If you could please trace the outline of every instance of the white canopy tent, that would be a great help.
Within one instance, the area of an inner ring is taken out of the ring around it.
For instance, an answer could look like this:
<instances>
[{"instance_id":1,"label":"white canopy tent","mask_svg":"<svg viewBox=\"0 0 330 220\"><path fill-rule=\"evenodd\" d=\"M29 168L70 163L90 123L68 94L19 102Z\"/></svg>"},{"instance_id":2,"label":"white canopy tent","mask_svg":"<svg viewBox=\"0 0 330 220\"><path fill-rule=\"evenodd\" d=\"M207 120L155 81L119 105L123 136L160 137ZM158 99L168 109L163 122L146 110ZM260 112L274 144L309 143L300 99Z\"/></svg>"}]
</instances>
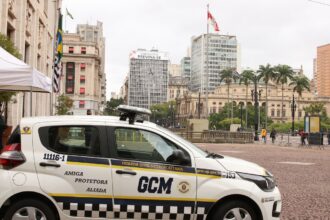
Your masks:
<instances>
[{"instance_id":1,"label":"white canopy tent","mask_svg":"<svg viewBox=\"0 0 330 220\"><path fill-rule=\"evenodd\" d=\"M52 90L52 86L51 79L32 67L10 54L1 47L0 48L0 91L16 91L29 92L31 93L30 104L30 116L32 113L32 92L37 92L50 93Z\"/></svg>"}]
</instances>

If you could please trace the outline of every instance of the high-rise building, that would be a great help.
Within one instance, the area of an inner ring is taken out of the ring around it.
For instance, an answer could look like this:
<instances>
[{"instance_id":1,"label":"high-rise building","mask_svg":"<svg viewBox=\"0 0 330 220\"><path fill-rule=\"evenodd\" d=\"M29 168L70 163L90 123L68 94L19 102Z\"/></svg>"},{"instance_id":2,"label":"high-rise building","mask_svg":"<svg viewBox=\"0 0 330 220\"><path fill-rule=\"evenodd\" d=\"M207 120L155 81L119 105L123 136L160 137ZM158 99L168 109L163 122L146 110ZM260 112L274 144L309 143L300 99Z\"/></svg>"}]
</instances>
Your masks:
<instances>
[{"instance_id":1,"label":"high-rise building","mask_svg":"<svg viewBox=\"0 0 330 220\"><path fill-rule=\"evenodd\" d=\"M51 78L53 74L52 67L54 58L53 54L54 36L55 28L57 20L56 16L59 0L50 1L10 0L0 0L0 33L6 36L14 43L22 57L23 61ZM7 124L13 126L17 125L22 117L26 116L30 116L30 102L31 98L29 92L17 92L8 105L8 117ZM50 94L40 93L32 93L32 116L40 116L49 115L51 107L50 100Z\"/></svg>"},{"instance_id":2,"label":"high-rise building","mask_svg":"<svg viewBox=\"0 0 330 220\"><path fill-rule=\"evenodd\" d=\"M191 72L190 89L194 91L205 91L208 85L209 91L213 90L220 85L220 78L219 74L221 71L229 68L238 69L238 45L237 41L236 36L213 34L204 34L197 37L193 37L191 45ZM207 45L207 37L209 42ZM208 58L208 66L207 63L207 56ZM207 78L207 73L208 75L208 81Z\"/></svg>"},{"instance_id":3,"label":"high-rise building","mask_svg":"<svg viewBox=\"0 0 330 220\"><path fill-rule=\"evenodd\" d=\"M316 88L318 96L325 97L330 97L330 44L326 44L318 47L317 50L316 67L315 72L316 70L316 75L317 77L315 78L316 82Z\"/></svg>"},{"instance_id":4,"label":"high-rise building","mask_svg":"<svg viewBox=\"0 0 330 220\"><path fill-rule=\"evenodd\" d=\"M175 77L181 76L181 65L179 64L173 64L169 63L168 67L169 75Z\"/></svg>"},{"instance_id":5,"label":"high-rise building","mask_svg":"<svg viewBox=\"0 0 330 220\"><path fill-rule=\"evenodd\" d=\"M72 110L73 114L78 115L86 114L87 110L90 109L93 114L99 114L103 111L106 101L105 77L104 68L104 51L104 37L96 38L82 38L79 33L68 33L63 35L63 56L62 60L63 66L63 75L61 81L61 93L62 93L68 96L74 101ZM103 33L101 29L99 33Z\"/></svg>"},{"instance_id":6,"label":"high-rise building","mask_svg":"<svg viewBox=\"0 0 330 220\"><path fill-rule=\"evenodd\" d=\"M187 79L190 80L191 74L191 57L183 57L181 60L181 75L182 77Z\"/></svg>"},{"instance_id":7,"label":"high-rise building","mask_svg":"<svg viewBox=\"0 0 330 220\"><path fill-rule=\"evenodd\" d=\"M128 85L128 104L133 106L147 108L155 104L166 102L167 98L168 82L168 65L169 61L167 53L163 52L153 49L149 51L142 49L138 49L137 51L133 51L130 55L130 65Z\"/></svg>"}]
</instances>

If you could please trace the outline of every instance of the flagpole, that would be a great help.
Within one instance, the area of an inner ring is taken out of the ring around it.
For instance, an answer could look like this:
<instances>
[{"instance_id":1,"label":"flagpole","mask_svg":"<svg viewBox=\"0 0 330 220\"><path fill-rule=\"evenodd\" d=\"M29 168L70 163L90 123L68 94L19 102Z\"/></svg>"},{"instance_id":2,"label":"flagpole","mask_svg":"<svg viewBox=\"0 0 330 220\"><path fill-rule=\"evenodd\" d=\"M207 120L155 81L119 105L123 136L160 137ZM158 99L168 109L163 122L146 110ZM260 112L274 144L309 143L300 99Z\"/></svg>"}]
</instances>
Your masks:
<instances>
[{"instance_id":1,"label":"flagpole","mask_svg":"<svg viewBox=\"0 0 330 220\"><path fill-rule=\"evenodd\" d=\"M207 4L207 27L206 44L206 106L205 104L206 108L206 119L207 119L209 115L208 106L208 101L209 85L209 64L208 59L209 53L208 48L209 40L208 42L209 28L209 21L208 17L209 9L209 4Z\"/></svg>"}]
</instances>

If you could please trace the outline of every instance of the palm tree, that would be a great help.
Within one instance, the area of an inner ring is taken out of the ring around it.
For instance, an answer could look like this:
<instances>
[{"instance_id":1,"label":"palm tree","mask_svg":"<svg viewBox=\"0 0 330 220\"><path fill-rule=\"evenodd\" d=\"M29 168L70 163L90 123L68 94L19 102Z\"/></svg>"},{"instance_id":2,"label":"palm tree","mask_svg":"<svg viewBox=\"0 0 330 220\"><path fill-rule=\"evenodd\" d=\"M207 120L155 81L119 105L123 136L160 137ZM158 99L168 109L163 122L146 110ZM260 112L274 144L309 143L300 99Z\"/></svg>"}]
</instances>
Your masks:
<instances>
[{"instance_id":1,"label":"palm tree","mask_svg":"<svg viewBox=\"0 0 330 220\"><path fill-rule=\"evenodd\" d=\"M310 91L310 80L305 76L295 76L292 80L292 82L288 85L293 86L293 92L297 92L298 94L298 100L297 104L298 114L298 120L300 119L299 112L299 105L300 99L304 90Z\"/></svg>"},{"instance_id":2,"label":"palm tree","mask_svg":"<svg viewBox=\"0 0 330 220\"><path fill-rule=\"evenodd\" d=\"M281 120L283 124L284 122L283 117L284 107L283 109L284 97L284 85L288 83L288 81L292 79L293 77L294 72L290 66L286 65L279 65L275 67L275 78L278 85L280 83L282 87L282 109Z\"/></svg>"},{"instance_id":3,"label":"palm tree","mask_svg":"<svg viewBox=\"0 0 330 220\"><path fill-rule=\"evenodd\" d=\"M236 82L236 81L239 77L239 73L238 75L236 71L232 68L228 68L221 71L220 72L220 84L221 82L225 82L226 85L227 83L227 88L228 102L227 100L228 106L230 101L229 94L229 90L230 86L233 81ZM228 111L228 118L230 118L230 114Z\"/></svg>"},{"instance_id":4,"label":"palm tree","mask_svg":"<svg viewBox=\"0 0 330 220\"><path fill-rule=\"evenodd\" d=\"M248 120L248 116L247 112L248 113L247 109L248 97L248 88L252 81L251 81L254 75L254 71L250 70L245 70L241 73L240 78L239 84L244 84L246 87L246 104L245 108L246 106L245 117L245 126L247 129Z\"/></svg>"},{"instance_id":5,"label":"palm tree","mask_svg":"<svg viewBox=\"0 0 330 220\"><path fill-rule=\"evenodd\" d=\"M259 73L258 77L265 83L266 91L266 103L265 110L266 114L265 123L265 127L267 130L267 126L268 110L268 85L269 81L274 79L275 77L275 72L273 66L272 68L270 64L265 65L267 66L261 65L259 66L259 70L257 72Z\"/></svg>"}]
</instances>

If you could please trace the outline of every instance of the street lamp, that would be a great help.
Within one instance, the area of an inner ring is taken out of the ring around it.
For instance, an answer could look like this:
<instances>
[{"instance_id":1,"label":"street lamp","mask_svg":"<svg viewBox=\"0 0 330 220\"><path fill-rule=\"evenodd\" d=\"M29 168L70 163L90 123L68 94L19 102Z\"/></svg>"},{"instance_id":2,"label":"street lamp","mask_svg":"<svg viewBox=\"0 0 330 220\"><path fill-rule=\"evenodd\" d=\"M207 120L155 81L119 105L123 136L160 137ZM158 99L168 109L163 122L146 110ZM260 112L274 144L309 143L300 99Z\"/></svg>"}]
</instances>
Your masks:
<instances>
[{"instance_id":1,"label":"street lamp","mask_svg":"<svg viewBox=\"0 0 330 220\"><path fill-rule=\"evenodd\" d=\"M258 124L259 103L258 99L259 97L258 86L258 80L259 80L257 75L254 75L252 79L252 80L254 84L254 90L251 90L252 101L254 100L255 113L254 122L254 126L255 134L254 139L255 141L259 141L258 130L259 122Z\"/></svg>"},{"instance_id":2,"label":"street lamp","mask_svg":"<svg viewBox=\"0 0 330 220\"><path fill-rule=\"evenodd\" d=\"M294 136L294 127L295 113L297 106L295 102L295 98L293 93L293 95L291 105L292 120L292 129L291 127L292 131L292 136Z\"/></svg>"}]
</instances>

